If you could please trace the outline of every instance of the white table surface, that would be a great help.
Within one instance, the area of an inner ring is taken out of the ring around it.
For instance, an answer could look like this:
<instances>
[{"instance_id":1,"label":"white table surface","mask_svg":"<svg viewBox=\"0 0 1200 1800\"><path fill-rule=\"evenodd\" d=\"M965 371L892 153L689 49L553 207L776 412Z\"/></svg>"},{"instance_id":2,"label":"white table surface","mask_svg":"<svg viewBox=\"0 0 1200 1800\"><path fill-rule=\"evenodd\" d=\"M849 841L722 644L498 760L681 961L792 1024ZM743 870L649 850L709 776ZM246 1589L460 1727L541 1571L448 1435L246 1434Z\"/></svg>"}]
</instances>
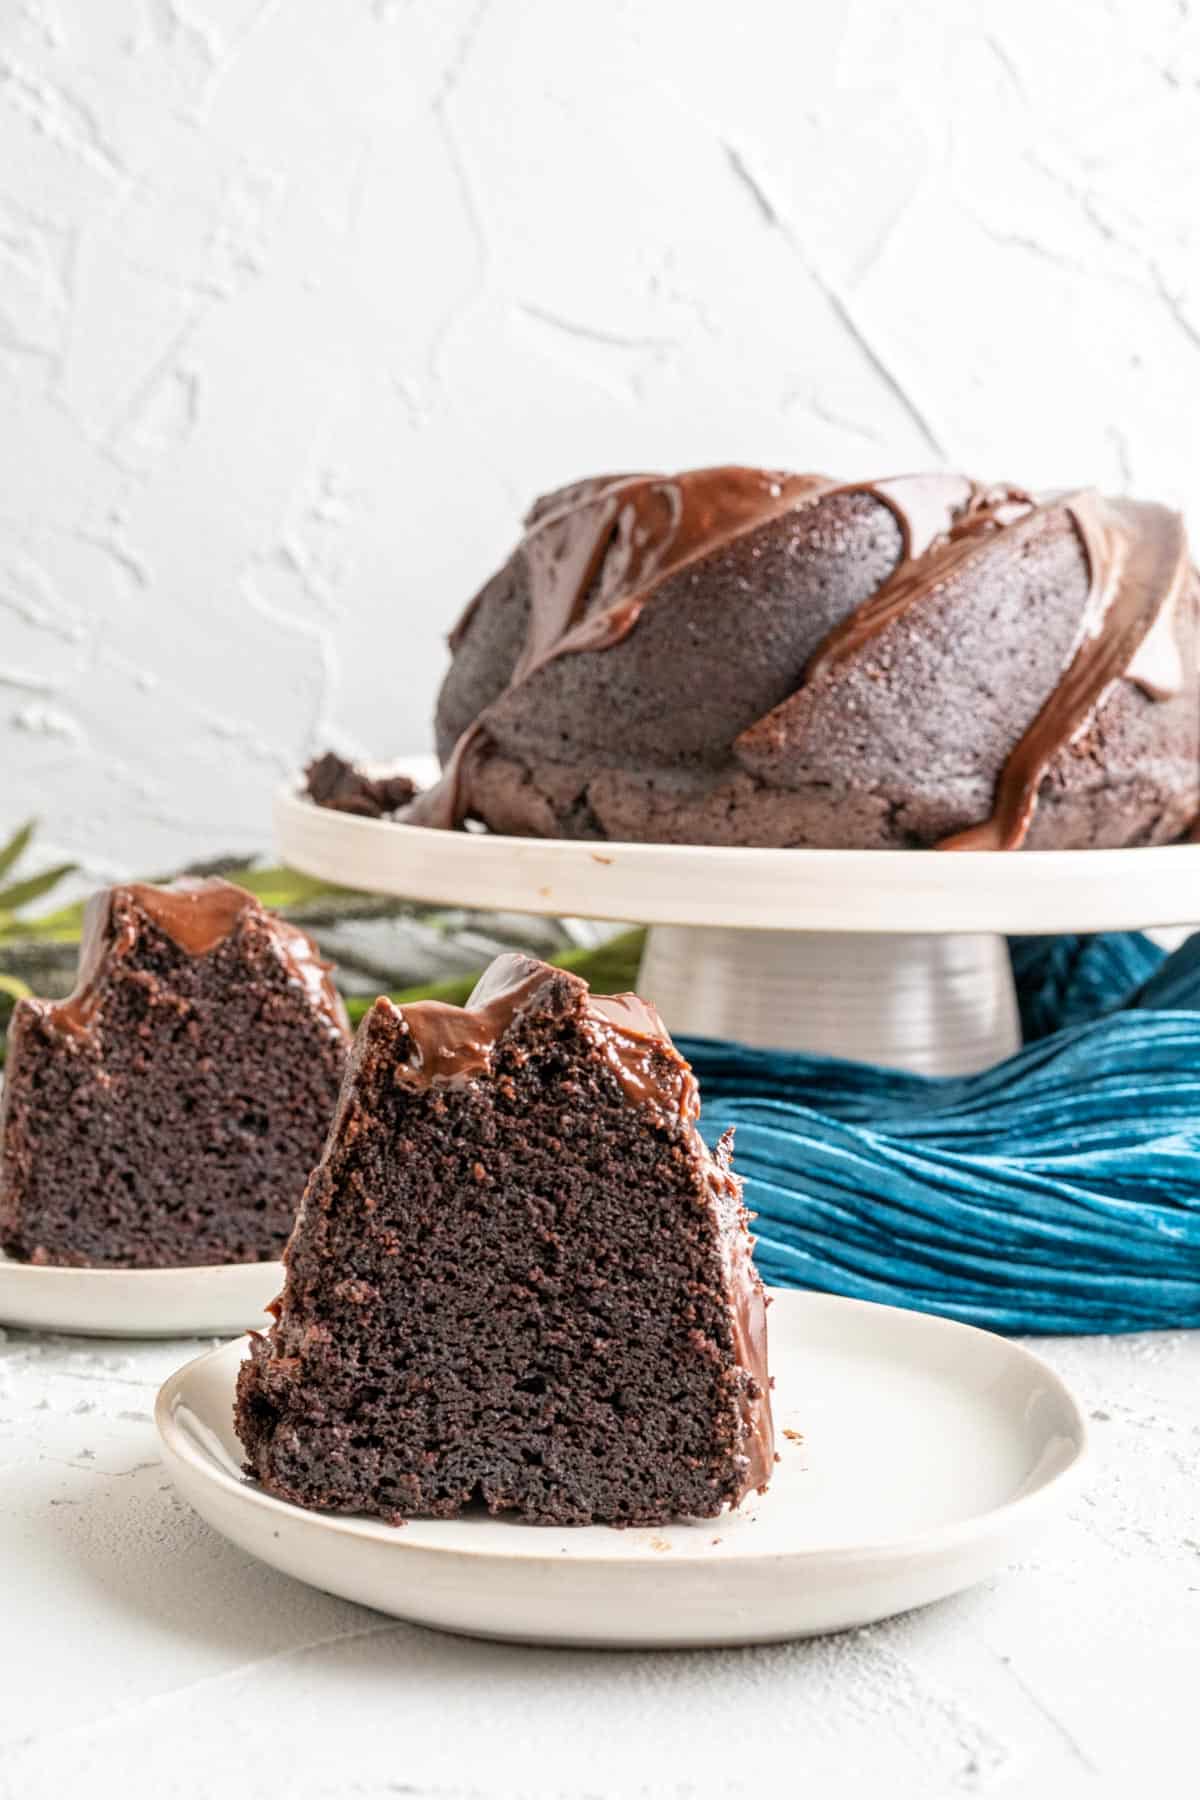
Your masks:
<instances>
[{"instance_id":1,"label":"white table surface","mask_svg":"<svg viewBox=\"0 0 1200 1800\"><path fill-rule=\"evenodd\" d=\"M101 1795L374 1800L402 1794L440 1799L811 1794L816 1797L983 1795L1165 1795L1195 1791L1196 1673L1200 1663L1200 1333L1042 1341L1039 1347L1077 1389L1094 1423L1095 1459L1080 1500L1026 1562L967 1596L840 1638L736 1652L625 1654L507 1648L412 1628L316 1592L256 1564L213 1534L174 1494L160 1464L150 1409L160 1379L203 1345L46 1338L10 1332L0 1350L0 1797L21 1800Z\"/></svg>"}]
</instances>

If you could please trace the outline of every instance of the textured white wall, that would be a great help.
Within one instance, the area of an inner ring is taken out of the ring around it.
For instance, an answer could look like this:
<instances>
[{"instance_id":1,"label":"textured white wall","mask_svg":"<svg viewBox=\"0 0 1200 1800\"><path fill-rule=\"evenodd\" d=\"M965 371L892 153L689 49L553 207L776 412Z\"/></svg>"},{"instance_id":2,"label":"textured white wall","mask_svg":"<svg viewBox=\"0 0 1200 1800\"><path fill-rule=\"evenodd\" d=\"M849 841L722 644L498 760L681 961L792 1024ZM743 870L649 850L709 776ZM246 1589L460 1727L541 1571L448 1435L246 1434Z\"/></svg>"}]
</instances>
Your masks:
<instances>
[{"instance_id":1,"label":"textured white wall","mask_svg":"<svg viewBox=\"0 0 1200 1800\"><path fill-rule=\"evenodd\" d=\"M52 842L100 871L162 867L209 851L266 844L270 786L317 744L383 752L425 747L445 628L512 540L518 511L537 489L598 468L747 460L854 475L944 463L1033 484L1096 482L1186 504L1198 475L1200 32L1185 0L863 0L739 0L51 0L0 0L0 825L38 810Z\"/></svg>"}]
</instances>

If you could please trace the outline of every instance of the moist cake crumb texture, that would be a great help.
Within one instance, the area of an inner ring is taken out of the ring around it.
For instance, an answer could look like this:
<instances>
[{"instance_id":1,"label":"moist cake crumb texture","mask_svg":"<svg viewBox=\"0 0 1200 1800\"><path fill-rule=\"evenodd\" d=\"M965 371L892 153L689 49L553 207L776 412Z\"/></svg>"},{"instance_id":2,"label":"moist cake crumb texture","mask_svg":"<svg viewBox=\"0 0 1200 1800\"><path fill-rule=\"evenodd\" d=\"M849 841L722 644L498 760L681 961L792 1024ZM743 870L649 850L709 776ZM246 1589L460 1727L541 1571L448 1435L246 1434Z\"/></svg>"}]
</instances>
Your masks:
<instances>
[{"instance_id":1,"label":"moist cake crumb texture","mask_svg":"<svg viewBox=\"0 0 1200 1800\"><path fill-rule=\"evenodd\" d=\"M135 883L98 894L87 909L77 989L65 1001L20 1000L10 1024L0 1127L0 1246L13 1258L40 1264L143 1268L267 1260L280 1256L309 1172L319 1154L345 1066L350 1027L327 970L304 933L267 913L253 896L221 880L160 888Z\"/></svg>"},{"instance_id":2,"label":"moist cake crumb texture","mask_svg":"<svg viewBox=\"0 0 1200 1800\"><path fill-rule=\"evenodd\" d=\"M698 1134L696 1084L654 1012L634 997L594 998L580 979L521 956L501 957L463 1009L426 1002L400 1009L381 999L361 1027L326 1151L309 1184L287 1256L287 1279L270 1335L254 1338L238 1384L237 1423L250 1471L273 1493L302 1505L400 1520L409 1515L455 1516L471 1506L546 1524L653 1524L683 1515L713 1515L767 1483L774 1460L766 1367L765 1305L727 1142L712 1156Z\"/></svg>"}]
</instances>

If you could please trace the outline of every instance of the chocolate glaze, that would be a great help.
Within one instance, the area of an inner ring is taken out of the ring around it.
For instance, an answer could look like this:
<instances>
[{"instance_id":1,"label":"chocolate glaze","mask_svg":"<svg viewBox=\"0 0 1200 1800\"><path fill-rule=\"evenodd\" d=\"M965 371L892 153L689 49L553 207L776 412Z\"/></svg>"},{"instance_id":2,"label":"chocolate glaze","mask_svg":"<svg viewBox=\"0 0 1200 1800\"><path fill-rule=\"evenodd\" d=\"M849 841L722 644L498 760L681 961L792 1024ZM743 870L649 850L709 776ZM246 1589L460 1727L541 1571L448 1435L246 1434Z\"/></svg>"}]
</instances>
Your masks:
<instances>
[{"instance_id":1,"label":"chocolate glaze","mask_svg":"<svg viewBox=\"0 0 1200 1800\"><path fill-rule=\"evenodd\" d=\"M200 879L183 878L169 886L159 887L143 883L131 883L124 889L153 923L190 956L204 956L230 936L244 913L259 906L254 897L231 883L216 878Z\"/></svg>"},{"instance_id":2,"label":"chocolate glaze","mask_svg":"<svg viewBox=\"0 0 1200 1800\"><path fill-rule=\"evenodd\" d=\"M409 1086L459 1086L489 1072L496 1044L517 1017L556 972L538 960L513 952L497 958L481 978L464 1008L432 1000L412 1002L399 1009L414 1055L399 1074Z\"/></svg>"},{"instance_id":3,"label":"chocolate glaze","mask_svg":"<svg viewBox=\"0 0 1200 1800\"><path fill-rule=\"evenodd\" d=\"M689 1066L677 1051L657 1011L635 994L593 996L581 979L519 953L498 957L481 978L465 1008L424 1000L395 1009L385 998L375 1004L401 1017L414 1055L396 1071L407 1086L455 1088L489 1072L498 1041L551 981L574 987L581 1020L631 1104L683 1127L705 1166L721 1225L721 1249L730 1293L735 1360L748 1378L738 1397L747 1467L739 1498L768 1484L774 1462L763 1285L751 1259L752 1241L745 1231L741 1184L729 1166L732 1133L727 1133L713 1156L694 1125L700 1111L698 1088Z\"/></svg>"},{"instance_id":4,"label":"chocolate glaze","mask_svg":"<svg viewBox=\"0 0 1200 1800\"><path fill-rule=\"evenodd\" d=\"M110 954L120 957L127 953L134 943L135 935L131 922L116 923L113 914L114 890L104 890L92 896L85 906L81 931L80 952L75 985L70 994L60 1002L41 1001L37 1003L46 1022L56 1028L74 1035L83 1035L90 1029L100 997L100 980Z\"/></svg>"},{"instance_id":5,"label":"chocolate glaze","mask_svg":"<svg viewBox=\"0 0 1200 1800\"><path fill-rule=\"evenodd\" d=\"M1178 519L1161 507L1102 501L1093 493L1037 499L1019 487L985 487L960 475L918 475L842 485L820 476L724 467L675 475L625 475L580 482L542 500L531 512L518 556L523 557L530 600L526 635L506 693L560 655L611 647L627 636L661 584L690 564L771 519L834 494L866 494L887 507L901 528L900 561L883 585L827 637L807 667L806 680L857 654L879 631L989 550L1001 532L1059 508L1068 510L1089 559L1092 581L1082 636L1057 692L1013 751L997 788L995 813L986 823L945 841L938 848L1018 848L1029 829L1039 783L1051 760L1083 727L1116 679L1129 679L1153 700L1173 699L1185 684L1173 608L1187 577L1186 547ZM405 814L407 822L453 827L471 812L472 777L489 744L485 711L461 735L446 762L442 779ZM478 602L476 598L450 638L457 644Z\"/></svg>"},{"instance_id":6,"label":"chocolate glaze","mask_svg":"<svg viewBox=\"0 0 1200 1800\"><path fill-rule=\"evenodd\" d=\"M324 1015L332 1031L339 1036L350 1036L351 1030L345 1006L332 977L333 963L323 958L315 941L298 927L264 910L264 917L270 922L277 949L289 966L289 973L306 991L310 1000Z\"/></svg>"},{"instance_id":7,"label":"chocolate glaze","mask_svg":"<svg viewBox=\"0 0 1200 1800\"><path fill-rule=\"evenodd\" d=\"M902 541L900 568L926 554L933 545L951 532L957 520L971 510L988 490L961 474L925 473L886 478L869 482L845 484L831 491L842 493L865 493L888 506L900 529Z\"/></svg>"},{"instance_id":8,"label":"chocolate glaze","mask_svg":"<svg viewBox=\"0 0 1200 1800\"><path fill-rule=\"evenodd\" d=\"M675 1049L657 1012L635 995L593 996L580 979L517 952L495 958L463 1008L436 1001L417 1001L399 1008L414 1054L401 1076L409 1085L457 1087L490 1071L497 1042L550 981L565 981L578 988L582 1013L591 1035L630 1102L689 1122L699 1115L698 1093L689 1067Z\"/></svg>"},{"instance_id":9,"label":"chocolate glaze","mask_svg":"<svg viewBox=\"0 0 1200 1800\"><path fill-rule=\"evenodd\" d=\"M687 472L677 476L639 475L580 482L535 509L520 549L529 572L530 612L525 641L508 687L510 692L556 656L611 647L629 634L656 587L692 562L763 523L817 497L832 486L823 476L788 474L731 466ZM440 781L417 799L405 815L406 822L451 828L470 812L471 767L487 736L482 718L469 726L451 752ZM460 635L470 615L470 608L450 640Z\"/></svg>"},{"instance_id":10,"label":"chocolate glaze","mask_svg":"<svg viewBox=\"0 0 1200 1800\"><path fill-rule=\"evenodd\" d=\"M611 996L589 995L586 1011L590 1033L602 1050L608 1065L633 1104L652 1107L690 1123L699 1117L700 1107L698 1088L689 1066L675 1048L657 1011L633 993Z\"/></svg>"},{"instance_id":11,"label":"chocolate glaze","mask_svg":"<svg viewBox=\"0 0 1200 1800\"><path fill-rule=\"evenodd\" d=\"M900 561L884 585L828 636L805 670L806 681L850 659L894 620L917 605L940 584L986 551L998 530L1033 513L1035 502L1020 490L1004 487L987 489L967 481L956 506L951 500L939 530L936 519L927 520L924 541L916 538L900 497L902 483L884 483L846 491L867 491L891 507L900 523L904 544Z\"/></svg>"},{"instance_id":12,"label":"chocolate glaze","mask_svg":"<svg viewBox=\"0 0 1200 1800\"><path fill-rule=\"evenodd\" d=\"M1021 847L1034 816L1040 784L1051 762L1085 727L1119 678L1134 680L1152 699L1165 700L1183 690L1184 670L1174 635L1174 607L1191 578L1183 520L1162 506L1125 500L1109 501L1087 491L1057 502L1068 509L1089 561L1090 585L1077 645L1058 686L1009 755L1000 776L990 819L941 843L939 849L1010 850Z\"/></svg>"},{"instance_id":13,"label":"chocolate glaze","mask_svg":"<svg viewBox=\"0 0 1200 1800\"><path fill-rule=\"evenodd\" d=\"M775 1459L773 1423L769 1402L770 1380L767 1361L766 1295L752 1257L754 1241L747 1228L753 1217L744 1207L742 1183L730 1167L734 1134L730 1126L714 1149L710 1184L723 1217L722 1250L733 1307L734 1354L739 1365L752 1379L739 1398L747 1463L744 1485L738 1499L769 1484Z\"/></svg>"},{"instance_id":14,"label":"chocolate glaze","mask_svg":"<svg viewBox=\"0 0 1200 1800\"><path fill-rule=\"evenodd\" d=\"M265 921L290 976L304 989L338 1035L350 1034L344 1006L330 976L332 965L323 960L311 939L300 929L266 912L254 895L224 880L183 878L166 887L134 882L95 894L85 907L77 979L71 994L61 1001L40 1003L47 1023L74 1035L86 1034L93 1023L103 990L103 977L111 963L127 955L137 940L136 912L171 939L185 954L194 957L206 956L233 934L247 913Z\"/></svg>"},{"instance_id":15,"label":"chocolate glaze","mask_svg":"<svg viewBox=\"0 0 1200 1800\"><path fill-rule=\"evenodd\" d=\"M960 513L981 528L986 501L996 513L1011 502L1014 490L987 491L960 475L918 475L843 485L817 474L796 475L731 466L688 472L671 478L655 475L608 477L578 483L539 503L532 511L520 550L528 571L530 610L525 640L507 688L510 692L553 658L573 652L608 649L629 634L658 585L693 562L772 519L834 493L869 493L894 515L902 533L902 571L948 533ZM486 721L481 716L462 734L447 760L440 782L419 798L404 816L411 823L453 828L470 812L472 770L487 741ZM477 596L451 635L451 647L461 638L477 603Z\"/></svg>"}]
</instances>

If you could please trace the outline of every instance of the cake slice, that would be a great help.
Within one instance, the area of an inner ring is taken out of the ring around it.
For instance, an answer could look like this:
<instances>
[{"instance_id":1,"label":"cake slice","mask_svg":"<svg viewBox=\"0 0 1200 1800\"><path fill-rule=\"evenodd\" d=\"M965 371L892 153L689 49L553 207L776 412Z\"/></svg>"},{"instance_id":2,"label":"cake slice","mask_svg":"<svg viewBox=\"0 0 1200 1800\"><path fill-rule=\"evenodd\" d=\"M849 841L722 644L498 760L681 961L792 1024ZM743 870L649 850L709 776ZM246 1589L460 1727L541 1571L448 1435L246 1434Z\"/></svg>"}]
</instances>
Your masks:
<instances>
[{"instance_id":1,"label":"cake slice","mask_svg":"<svg viewBox=\"0 0 1200 1800\"><path fill-rule=\"evenodd\" d=\"M268 913L254 896L225 881L205 879L163 888L134 883L97 894L87 908L77 985L66 1001L20 1000L10 1022L6 1076L0 1112L0 1246L10 1257L41 1264L142 1268L267 1260L281 1254L336 1102L350 1036L344 1008L312 943L301 931Z\"/></svg>"},{"instance_id":2,"label":"cake slice","mask_svg":"<svg viewBox=\"0 0 1200 1800\"><path fill-rule=\"evenodd\" d=\"M255 1337L238 1382L237 1423L250 1471L271 1493L304 1506L402 1519L406 1515L452 1516L476 1504L535 1523L645 1525L684 1515L711 1516L767 1484L774 1459L766 1364L765 1302L727 1141L712 1156L697 1131L697 1085L654 1011L635 996L593 997L582 979L522 956L503 955L489 968L466 1007L378 1000L360 1030L325 1153L310 1181L287 1254L287 1281L269 1337Z\"/></svg>"}]
</instances>

